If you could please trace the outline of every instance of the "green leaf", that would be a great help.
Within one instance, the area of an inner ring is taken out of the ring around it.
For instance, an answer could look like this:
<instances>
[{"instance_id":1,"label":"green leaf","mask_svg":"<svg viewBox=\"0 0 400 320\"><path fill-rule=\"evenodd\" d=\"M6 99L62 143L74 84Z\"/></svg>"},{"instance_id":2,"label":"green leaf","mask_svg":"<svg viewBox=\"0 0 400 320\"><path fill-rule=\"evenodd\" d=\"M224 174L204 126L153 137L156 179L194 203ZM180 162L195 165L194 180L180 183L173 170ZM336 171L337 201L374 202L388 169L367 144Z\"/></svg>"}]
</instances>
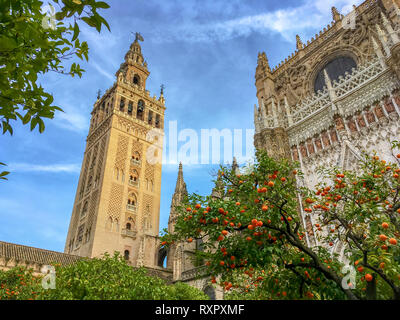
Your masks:
<instances>
[{"instance_id":1,"label":"green leaf","mask_svg":"<svg viewBox=\"0 0 400 320\"><path fill-rule=\"evenodd\" d=\"M75 41L77 39L80 32L79 27L77 23L78 22L75 22L74 27L74 31L73 36L71 41Z\"/></svg>"},{"instance_id":2,"label":"green leaf","mask_svg":"<svg viewBox=\"0 0 400 320\"><path fill-rule=\"evenodd\" d=\"M96 8L100 8L105 9L110 8L110 7L107 3L100 1L98 2L96 2L95 5Z\"/></svg>"}]
</instances>

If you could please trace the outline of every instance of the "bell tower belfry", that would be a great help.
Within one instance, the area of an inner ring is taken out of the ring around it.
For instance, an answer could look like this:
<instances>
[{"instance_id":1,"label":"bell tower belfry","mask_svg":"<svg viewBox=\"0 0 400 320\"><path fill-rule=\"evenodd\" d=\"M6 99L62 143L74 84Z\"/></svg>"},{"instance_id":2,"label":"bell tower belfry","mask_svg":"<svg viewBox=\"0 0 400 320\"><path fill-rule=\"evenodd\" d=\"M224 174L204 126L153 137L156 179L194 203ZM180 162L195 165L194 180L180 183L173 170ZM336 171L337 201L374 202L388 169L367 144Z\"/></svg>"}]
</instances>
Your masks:
<instances>
[{"instance_id":1,"label":"bell tower belfry","mask_svg":"<svg viewBox=\"0 0 400 320\"><path fill-rule=\"evenodd\" d=\"M149 73L139 41L143 41L142 35L136 33L135 41L131 45L116 75L116 83L95 101L91 116L90 127L76 195L65 247L66 253L89 257L95 257L107 252L111 254L116 251L120 252L132 266L156 266L156 253L158 245L161 180L161 162L165 104L162 89L159 97L151 96L145 86Z\"/></svg>"}]
</instances>

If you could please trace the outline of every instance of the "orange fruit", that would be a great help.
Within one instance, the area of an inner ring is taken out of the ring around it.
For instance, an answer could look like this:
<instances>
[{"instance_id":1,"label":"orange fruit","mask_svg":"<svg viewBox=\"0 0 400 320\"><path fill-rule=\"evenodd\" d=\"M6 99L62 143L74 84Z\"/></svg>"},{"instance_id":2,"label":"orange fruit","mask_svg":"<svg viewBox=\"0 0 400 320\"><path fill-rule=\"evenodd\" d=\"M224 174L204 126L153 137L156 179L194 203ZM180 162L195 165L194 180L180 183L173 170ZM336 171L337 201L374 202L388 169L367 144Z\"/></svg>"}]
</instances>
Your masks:
<instances>
[{"instance_id":1,"label":"orange fruit","mask_svg":"<svg viewBox=\"0 0 400 320\"><path fill-rule=\"evenodd\" d=\"M389 238L385 235L381 234L379 237L379 238L381 241L385 241Z\"/></svg>"},{"instance_id":2,"label":"orange fruit","mask_svg":"<svg viewBox=\"0 0 400 320\"><path fill-rule=\"evenodd\" d=\"M187 241L190 243L193 241L192 237L191 239L190 237Z\"/></svg>"},{"instance_id":3,"label":"orange fruit","mask_svg":"<svg viewBox=\"0 0 400 320\"><path fill-rule=\"evenodd\" d=\"M395 238L391 238L389 241L390 244L395 245L397 244L397 240Z\"/></svg>"},{"instance_id":4,"label":"orange fruit","mask_svg":"<svg viewBox=\"0 0 400 320\"><path fill-rule=\"evenodd\" d=\"M385 222L383 223L382 224L382 228L386 229L389 228L389 224Z\"/></svg>"},{"instance_id":5,"label":"orange fruit","mask_svg":"<svg viewBox=\"0 0 400 320\"><path fill-rule=\"evenodd\" d=\"M365 277L366 281L371 282L373 280L373 276L370 274L366 274Z\"/></svg>"}]
</instances>

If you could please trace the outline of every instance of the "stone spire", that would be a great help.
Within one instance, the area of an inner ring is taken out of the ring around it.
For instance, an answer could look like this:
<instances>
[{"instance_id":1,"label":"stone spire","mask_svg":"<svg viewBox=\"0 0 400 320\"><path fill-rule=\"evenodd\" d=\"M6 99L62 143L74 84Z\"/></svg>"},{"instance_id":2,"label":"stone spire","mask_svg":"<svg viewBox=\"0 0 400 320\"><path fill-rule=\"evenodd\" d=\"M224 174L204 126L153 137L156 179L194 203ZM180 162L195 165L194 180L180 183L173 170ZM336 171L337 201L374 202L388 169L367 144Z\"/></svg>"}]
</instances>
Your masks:
<instances>
[{"instance_id":1,"label":"stone spire","mask_svg":"<svg viewBox=\"0 0 400 320\"><path fill-rule=\"evenodd\" d=\"M271 72L271 70L268 59L264 51L263 53L258 53L258 63L256 73Z\"/></svg>"},{"instance_id":2,"label":"stone spire","mask_svg":"<svg viewBox=\"0 0 400 320\"><path fill-rule=\"evenodd\" d=\"M183 172L182 163L180 163L179 166L178 175L176 184L175 191L172 197L170 213L168 225L169 232L173 232L173 225L175 221L176 213L176 206L179 206L184 200L188 193L187 194L187 189L186 184L183 177Z\"/></svg>"},{"instance_id":3,"label":"stone spire","mask_svg":"<svg viewBox=\"0 0 400 320\"><path fill-rule=\"evenodd\" d=\"M333 6L332 9L332 17L335 22L337 22L341 20L342 16L339 12L336 7Z\"/></svg>"},{"instance_id":4,"label":"stone spire","mask_svg":"<svg viewBox=\"0 0 400 320\"><path fill-rule=\"evenodd\" d=\"M238 165L236 157L233 157L232 167L232 171L236 172L239 168L239 165Z\"/></svg>"},{"instance_id":5,"label":"stone spire","mask_svg":"<svg viewBox=\"0 0 400 320\"><path fill-rule=\"evenodd\" d=\"M296 46L297 50L302 50L304 47L304 45L299 35L296 35Z\"/></svg>"},{"instance_id":6,"label":"stone spire","mask_svg":"<svg viewBox=\"0 0 400 320\"><path fill-rule=\"evenodd\" d=\"M178 175L175 190L175 192L173 196L173 200L175 199L178 201L176 202L180 202L184 199L182 198L187 195L187 189L186 184L183 177L183 167L181 162L180 162L178 171Z\"/></svg>"}]
</instances>

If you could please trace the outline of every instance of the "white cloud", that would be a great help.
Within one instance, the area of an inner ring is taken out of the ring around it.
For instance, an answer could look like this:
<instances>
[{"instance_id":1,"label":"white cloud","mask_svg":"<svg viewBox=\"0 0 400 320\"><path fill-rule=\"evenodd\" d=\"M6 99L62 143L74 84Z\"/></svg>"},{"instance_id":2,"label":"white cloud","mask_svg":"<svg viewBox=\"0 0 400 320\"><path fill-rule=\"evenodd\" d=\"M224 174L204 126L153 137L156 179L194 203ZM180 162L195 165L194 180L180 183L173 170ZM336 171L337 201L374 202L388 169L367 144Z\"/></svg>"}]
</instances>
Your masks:
<instances>
[{"instance_id":1,"label":"white cloud","mask_svg":"<svg viewBox=\"0 0 400 320\"><path fill-rule=\"evenodd\" d=\"M38 172L61 173L79 173L81 168L79 164L58 164L38 165L26 163L12 163L7 166L13 171L18 172Z\"/></svg>"},{"instance_id":2,"label":"white cloud","mask_svg":"<svg viewBox=\"0 0 400 320\"><path fill-rule=\"evenodd\" d=\"M56 115L54 123L58 126L65 129L71 130L77 132L83 132L87 130L89 121L87 115L82 110L78 110L75 108L61 105L65 112L64 113L60 112Z\"/></svg>"},{"instance_id":3,"label":"white cloud","mask_svg":"<svg viewBox=\"0 0 400 320\"><path fill-rule=\"evenodd\" d=\"M308 0L297 7L293 7L260 14L242 17L221 22L197 25L195 24L185 24L178 27L174 27L166 32L157 31L154 36L156 41L162 42L177 41L197 42L218 41L222 41L244 36L248 36L255 31L264 34L272 31L281 34L287 41L293 41L294 35L298 33L302 33L311 28L320 28L332 21L331 7L336 6L343 14L347 14L352 8L352 4L359 5L363 0Z\"/></svg>"},{"instance_id":4,"label":"white cloud","mask_svg":"<svg viewBox=\"0 0 400 320\"><path fill-rule=\"evenodd\" d=\"M112 75L112 74L108 72L102 67L95 62L93 61L91 61L91 65L101 74L103 75L109 79L113 82L116 81L116 77Z\"/></svg>"}]
</instances>

